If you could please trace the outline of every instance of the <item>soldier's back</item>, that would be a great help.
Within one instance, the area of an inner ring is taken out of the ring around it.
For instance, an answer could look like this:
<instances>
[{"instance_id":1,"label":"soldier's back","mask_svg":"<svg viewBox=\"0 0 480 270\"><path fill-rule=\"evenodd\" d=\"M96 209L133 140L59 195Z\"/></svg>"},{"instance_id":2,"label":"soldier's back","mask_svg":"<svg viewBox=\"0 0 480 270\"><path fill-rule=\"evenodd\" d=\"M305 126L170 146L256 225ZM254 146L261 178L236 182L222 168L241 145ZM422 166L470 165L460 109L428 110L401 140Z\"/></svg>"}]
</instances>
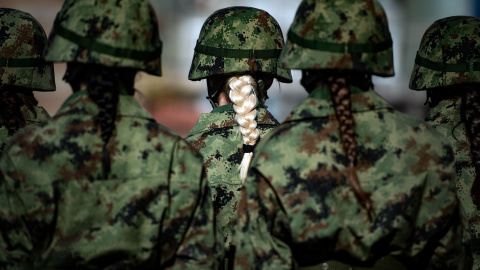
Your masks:
<instances>
[{"instance_id":1,"label":"soldier's back","mask_svg":"<svg viewBox=\"0 0 480 270\"><path fill-rule=\"evenodd\" d=\"M203 176L201 157L185 141L154 121L136 102L132 96L120 96L115 129L107 147L111 162L110 175L105 179L102 172L102 140L94 117L99 111L84 90L71 96L52 120L31 128L27 128L14 137L0 164L3 176L1 204L10 206L1 209L6 222L2 229L4 233L2 261L6 260L10 266L15 264L44 269L68 267L91 267L96 270L114 266L119 267L150 268L172 264L182 252L189 250L192 254L182 254L196 259L199 264L212 265L215 241L212 229L213 213L209 203L209 188ZM179 265L188 264L188 260L180 260Z\"/></svg>"},{"instance_id":2,"label":"soldier's back","mask_svg":"<svg viewBox=\"0 0 480 270\"><path fill-rule=\"evenodd\" d=\"M265 220L276 220L279 210L287 219L290 236L280 234L283 242L290 243L290 250L299 266L313 265L333 259L342 254L342 261L366 262L393 254L403 262L415 262L425 266L434 258L439 239L445 236L456 206L455 185L453 178L453 153L448 141L422 121L396 111L371 90L365 93L352 95L352 110L354 114L357 146L357 173L361 187L371 194L375 216L370 219L362 206L357 201L348 182L348 160L341 144L338 123L330 101L310 98L295 108L287 121L270 133L258 146L251 170L271 186L272 194L258 181L247 183L246 187L247 205L255 205L261 200L261 213L249 206L250 221L259 219L266 214ZM452 236L449 249L459 247L458 239ZM267 208L278 203L276 210ZM273 198L277 198L278 202L269 202ZM248 236L241 234L236 239ZM262 249L258 248L256 253L260 254Z\"/></svg>"}]
</instances>

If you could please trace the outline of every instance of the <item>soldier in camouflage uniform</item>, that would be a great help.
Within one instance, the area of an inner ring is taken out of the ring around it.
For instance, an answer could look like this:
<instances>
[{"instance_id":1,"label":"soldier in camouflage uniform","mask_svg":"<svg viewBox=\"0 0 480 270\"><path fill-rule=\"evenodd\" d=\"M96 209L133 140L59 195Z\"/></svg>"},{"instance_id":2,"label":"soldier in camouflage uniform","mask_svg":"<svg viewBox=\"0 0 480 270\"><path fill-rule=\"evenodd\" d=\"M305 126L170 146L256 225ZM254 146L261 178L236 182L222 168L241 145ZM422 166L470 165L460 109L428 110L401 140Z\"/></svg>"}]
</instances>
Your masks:
<instances>
[{"instance_id":1,"label":"soldier in camouflage uniform","mask_svg":"<svg viewBox=\"0 0 480 270\"><path fill-rule=\"evenodd\" d=\"M458 16L441 19L433 23L426 31L420 45L416 58L409 86L412 90L426 90L430 109L426 121L443 135L449 139L454 148L457 180L457 194L460 204L460 214L464 228L463 243L467 248L469 257L464 261L467 269L480 269L480 217L479 213L480 201L480 96L478 92L480 84L480 19L471 17ZM471 266L473 257L473 268Z\"/></svg>"},{"instance_id":2,"label":"soldier in camouflage uniform","mask_svg":"<svg viewBox=\"0 0 480 270\"><path fill-rule=\"evenodd\" d=\"M160 60L161 47L155 15L148 1L134 0L97 1L91 0L67 0L57 15L46 52L46 60L51 61L68 62L65 78L74 91L51 120L37 126L24 128L8 145L0 162L0 268L7 269L215 269L224 244L216 239L213 207L201 157L187 142L157 123L133 98L133 85L135 74L139 69L154 75L161 75Z\"/></svg>"},{"instance_id":3,"label":"soldier in camouflage uniform","mask_svg":"<svg viewBox=\"0 0 480 270\"><path fill-rule=\"evenodd\" d=\"M32 91L55 91L55 85L53 64L45 62L42 56L47 40L44 30L38 21L29 14L18 10L4 8L0 8L0 122L0 153L2 152L7 142L20 128L45 121L51 117L44 108L37 106L38 102L35 98Z\"/></svg>"},{"instance_id":4,"label":"soldier in camouflage uniform","mask_svg":"<svg viewBox=\"0 0 480 270\"><path fill-rule=\"evenodd\" d=\"M278 125L277 121L264 105L267 98L267 91L275 78L279 81L288 83L292 82L290 71L278 67L278 57L284 45L283 34L276 20L264 10L248 7L231 7L216 11L205 21L197 43L189 75L189 80L207 79L208 98L214 108L210 113L202 114L186 138L202 155L212 191L215 212L218 226L225 236L226 247L230 241L231 230L236 218L236 210L238 206L239 190L245 177L252 155L252 149L256 142L274 127Z\"/></svg>"},{"instance_id":5,"label":"soldier in camouflage uniform","mask_svg":"<svg viewBox=\"0 0 480 270\"><path fill-rule=\"evenodd\" d=\"M458 237L460 228L455 193L453 153L448 141L422 121L396 111L372 90L371 76L393 77L392 43L385 14L381 6L374 0L303 0L300 5L288 34L287 43L280 58L283 68L302 69L302 84L309 93L308 98L293 110L286 121L265 137L256 148L238 211L238 227L234 230L233 243L237 250L235 260L238 269L383 269L455 269L459 263L460 243Z\"/></svg>"}]
</instances>

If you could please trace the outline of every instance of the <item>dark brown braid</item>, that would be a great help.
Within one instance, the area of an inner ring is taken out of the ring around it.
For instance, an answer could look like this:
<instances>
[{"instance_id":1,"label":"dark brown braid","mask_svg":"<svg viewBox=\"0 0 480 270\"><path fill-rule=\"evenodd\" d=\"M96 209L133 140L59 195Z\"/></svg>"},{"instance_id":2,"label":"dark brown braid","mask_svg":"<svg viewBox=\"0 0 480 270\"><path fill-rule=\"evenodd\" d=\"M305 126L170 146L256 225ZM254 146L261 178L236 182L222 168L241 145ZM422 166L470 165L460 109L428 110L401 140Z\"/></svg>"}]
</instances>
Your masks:
<instances>
[{"instance_id":1,"label":"dark brown braid","mask_svg":"<svg viewBox=\"0 0 480 270\"><path fill-rule=\"evenodd\" d=\"M372 219L374 214L373 211L373 203L370 197L370 193L364 191L360 185L356 170L356 162L357 156L356 145L355 124L351 108L350 85L349 76L340 77L334 76L327 77L327 83L331 93L331 97L340 127L340 137L349 162L348 169L348 181L358 201L367 211L369 218Z\"/></svg>"},{"instance_id":2,"label":"dark brown braid","mask_svg":"<svg viewBox=\"0 0 480 270\"><path fill-rule=\"evenodd\" d=\"M461 115L462 120L465 124L466 134L470 142L470 150L473 164L475 168L475 177L473 185L471 189L471 196L474 203L479 210L480 208L480 135L480 96L477 91L479 91L477 84L477 89L472 85L467 85L462 98Z\"/></svg>"},{"instance_id":3,"label":"dark brown braid","mask_svg":"<svg viewBox=\"0 0 480 270\"><path fill-rule=\"evenodd\" d=\"M133 87L136 71L131 69L113 68L97 65L88 65L69 63L66 75L65 80L71 84L74 91L78 91L82 83L86 84L89 97L97 104L99 111L96 120L100 126L102 142L103 142L102 157L103 178L107 178L110 171L110 156L107 147L108 142L115 128L115 122L119 97L119 88L126 88L129 94L133 95L134 91Z\"/></svg>"},{"instance_id":4,"label":"dark brown braid","mask_svg":"<svg viewBox=\"0 0 480 270\"><path fill-rule=\"evenodd\" d=\"M9 86L1 89L0 92L1 97L0 100L0 117L3 125L7 127L9 136L13 135L20 129L26 126L26 121L22 112L21 111L21 107L22 105L26 106L29 111L33 113L34 117L36 117L35 107L38 103L33 94L32 91L18 87Z\"/></svg>"},{"instance_id":5,"label":"dark brown braid","mask_svg":"<svg viewBox=\"0 0 480 270\"><path fill-rule=\"evenodd\" d=\"M475 177L473 185L471 189L471 196L474 203L479 210L480 208L480 136L477 134L480 134L480 96L477 92L480 86L480 84L466 83L468 84L446 86L427 90L427 102L430 107L435 107L442 101L450 99L456 99L461 98L462 102L460 112L462 121L465 125L466 135L470 143L470 151L473 165L475 168ZM453 128L455 129L460 123ZM454 132L452 131L452 137Z\"/></svg>"}]
</instances>

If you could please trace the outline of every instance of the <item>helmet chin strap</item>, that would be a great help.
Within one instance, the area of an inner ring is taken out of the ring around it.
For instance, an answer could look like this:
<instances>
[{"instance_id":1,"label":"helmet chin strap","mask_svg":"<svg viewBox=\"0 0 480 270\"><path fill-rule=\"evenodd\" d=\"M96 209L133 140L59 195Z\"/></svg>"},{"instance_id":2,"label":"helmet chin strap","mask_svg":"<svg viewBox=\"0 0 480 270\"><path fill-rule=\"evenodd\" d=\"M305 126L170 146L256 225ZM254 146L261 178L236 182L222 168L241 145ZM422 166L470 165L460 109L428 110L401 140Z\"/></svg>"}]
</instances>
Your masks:
<instances>
[{"instance_id":1,"label":"helmet chin strap","mask_svg":"<svg viewBox=\"0 0 480 270\"><path fill-rule=\"evenodd\" d=\"M217 108L218 106L218 104L213 97L209 96L206 97L206 98L210 103L213 109Z\"/></svg>"},{"instance_id":2,"label":"helmet chin strap","mask_svg":"<svg viewBox=\"0 0 480 270\"><path fill-rule=\"evenodd\" d=\"M214 78L208 78L207 81L208 96L206 97L212 106L212 108L216 108L219 106L218 102L218 98L219 94L222 90L223 89L226 78L226 77L221 77L213 79Z\"/></svg>"},{"instance_id":3,"label":"helmet chin strap","mask_svg":"<svg viewBox=\"0 0 480 270\"><path fill-rule=\"evenodd\" d=\"M266 100L268 99L267 90L265 90L265 82L260 78L256 76L253 76L257 84L257 89L255 89L255 93L259 102L262 104L265 104Z\"/></svg>"},{"instance_id":4,"label":"helmet chin strap","mask_svg":"<svg viewBox=\"0 0 480 270\"><path fill-rule=\"evenodd\" d=\"M432 98L431 98L429 90L427 90L426 93L426 100L424 104L422 105L428 105L430 107L435 107L433 106L432 105Z\"/></svg>"},{"instance_id":5,"label":"helmet chin strap","mask_svg":"<svg viewBox=\"0 0 480 270\"><path fill-rule=\"evenodd\" d=\"M306 70L302 70L301 84L305 89L308 93L311 93L317 86L319 78L318 75L318 71Z\"/></svg>"}]
</instances>

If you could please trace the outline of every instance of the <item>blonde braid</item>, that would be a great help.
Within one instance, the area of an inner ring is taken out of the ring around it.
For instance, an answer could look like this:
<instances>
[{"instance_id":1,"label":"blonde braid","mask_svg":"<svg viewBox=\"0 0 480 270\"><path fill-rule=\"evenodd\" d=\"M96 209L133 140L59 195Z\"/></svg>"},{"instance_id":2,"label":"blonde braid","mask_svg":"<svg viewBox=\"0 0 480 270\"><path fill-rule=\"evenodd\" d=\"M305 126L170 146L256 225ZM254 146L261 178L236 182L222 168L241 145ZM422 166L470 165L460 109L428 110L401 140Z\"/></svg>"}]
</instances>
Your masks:
<instances>
[{"instance_id":1,"label":"blonde braid","mask_svg":"<svg viewBox=\"0 0 480 270\"><path fill-rule=\"evenodd\" d=\"M233 76L228 79L226 84L229 89L229 97L233 104L233 108L236 114L235 119L239 126L239 131L242 135L243 139L243 144L252 146L255 145L259 137L259 131L257 128L257 122L255 121L257 112L256 107L258 100L255 94L258 86L253 77L249 75L238 76ZM244 182L247 175L249 165L253 156L253 152L244 153L242 161L239 168L240 174L240 179Z\"/></svg>"}]
</instances>

